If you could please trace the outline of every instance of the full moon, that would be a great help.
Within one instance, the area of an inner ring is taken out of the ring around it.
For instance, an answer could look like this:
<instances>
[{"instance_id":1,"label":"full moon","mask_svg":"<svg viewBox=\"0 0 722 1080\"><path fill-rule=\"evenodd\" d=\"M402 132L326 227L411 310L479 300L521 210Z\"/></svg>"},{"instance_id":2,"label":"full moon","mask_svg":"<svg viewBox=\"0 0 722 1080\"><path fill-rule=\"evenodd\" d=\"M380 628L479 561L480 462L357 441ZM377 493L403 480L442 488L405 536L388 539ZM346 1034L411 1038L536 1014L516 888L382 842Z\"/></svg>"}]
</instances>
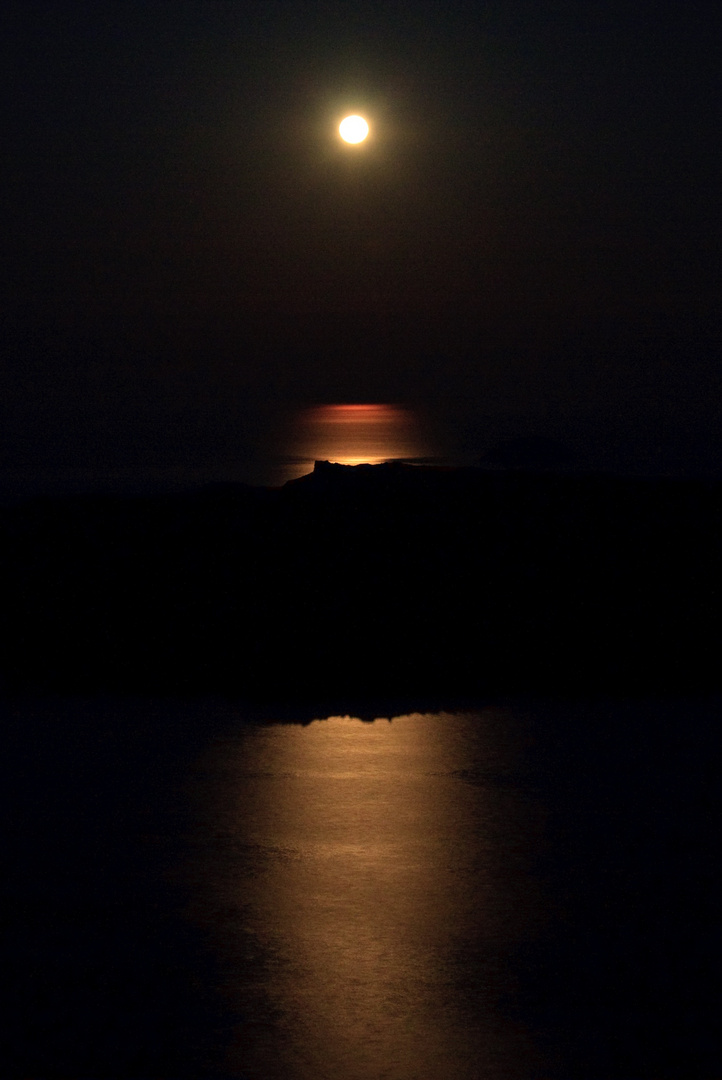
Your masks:
<instances>
[{"instance_id":1,"label":"full moon","mask_svg":"<svg viewBox=\"0 0 722 1080\"><path fill-rule=\"evenodd\" d=\"M361 116L355 115L350 115L343 120L339 127L339 133L344 140L349 143L358 143L363 141L367 136L369 132L369 125Z\"/></svg>"}]
</instances>

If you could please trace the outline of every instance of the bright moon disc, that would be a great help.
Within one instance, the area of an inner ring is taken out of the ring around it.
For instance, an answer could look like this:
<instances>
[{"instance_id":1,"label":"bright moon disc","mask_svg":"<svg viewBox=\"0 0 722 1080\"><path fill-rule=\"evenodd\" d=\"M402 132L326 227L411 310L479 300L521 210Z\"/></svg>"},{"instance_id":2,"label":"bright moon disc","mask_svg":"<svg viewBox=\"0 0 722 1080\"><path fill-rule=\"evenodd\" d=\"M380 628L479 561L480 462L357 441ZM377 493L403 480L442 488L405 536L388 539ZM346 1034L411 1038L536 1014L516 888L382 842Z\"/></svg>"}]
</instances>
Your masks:
<instances>
[{"instance_id":1,"label":"bright moon disc","mask_svg":"<svg viewBox=\"0 0 722 1080\"><path fill-rule=\"evenodd\" d=\"M367 137L369 130L368 123L361 117L357 115L352 115L345 118L341 123L339 127L339 131L342 138L349 143L358 143L362 141Z\"/></svg>"}]
</instances>

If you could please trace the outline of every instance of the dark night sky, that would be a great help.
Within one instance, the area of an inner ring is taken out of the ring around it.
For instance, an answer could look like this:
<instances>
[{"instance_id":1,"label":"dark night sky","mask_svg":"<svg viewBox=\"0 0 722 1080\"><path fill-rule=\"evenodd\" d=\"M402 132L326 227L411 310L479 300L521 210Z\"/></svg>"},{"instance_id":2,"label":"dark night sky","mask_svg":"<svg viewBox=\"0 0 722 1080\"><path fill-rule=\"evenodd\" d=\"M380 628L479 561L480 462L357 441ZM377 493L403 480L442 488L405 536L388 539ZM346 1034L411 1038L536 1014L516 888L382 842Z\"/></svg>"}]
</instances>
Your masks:
<instances>
[{"instance_id":1,"label":"dark night sky","mask_svg":"<svg viewBox=\"0 0 722 1080\"><path fill-rule=\"evenodd\" d=\"M4 177L1 226L3 262L3 484L13 486L48 477L258 476L273 411L301 402L393 400L430 407L446 420L455 450L479 454L498 435L538 434L561 439L593 465L648 470L717 469L722 461L720 335L720 15L701 3L369 3L242 3L226 0L6 3L0 15ZM335 128L347 110L366 114L374 137L360 150L341 146Z\"/></svg>"}]
</instances>

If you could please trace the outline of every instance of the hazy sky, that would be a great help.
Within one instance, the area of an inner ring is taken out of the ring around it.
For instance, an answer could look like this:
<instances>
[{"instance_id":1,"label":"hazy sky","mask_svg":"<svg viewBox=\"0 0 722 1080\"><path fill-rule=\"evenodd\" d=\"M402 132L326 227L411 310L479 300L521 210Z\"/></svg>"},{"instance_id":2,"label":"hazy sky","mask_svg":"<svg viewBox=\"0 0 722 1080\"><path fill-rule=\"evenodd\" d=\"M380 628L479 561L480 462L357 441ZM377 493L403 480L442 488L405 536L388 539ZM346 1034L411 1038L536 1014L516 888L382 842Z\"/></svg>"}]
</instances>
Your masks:
<instances>
[{"instance_id":1,"label":"hazy sky","mask_svg":"<svg viewBox=\"0 0 722 1080\"><path fill-rule=\"evenodd\" d=\"M190 0L6 2L0 15L4 177L0 230L4 266L4 471L10 476L57 468L98 471L204 467L220 474L257 452L263 411L293 402L392 401L433 405L458 418L459 439L480 450L493 434L550 434L633 466L714 465L720 451L720 76L721 20L713 5L697 3L291 3ZM335 130L348 110L366 115L372 135L362 148L345 147Z\"/></svg>"}]
</instances>

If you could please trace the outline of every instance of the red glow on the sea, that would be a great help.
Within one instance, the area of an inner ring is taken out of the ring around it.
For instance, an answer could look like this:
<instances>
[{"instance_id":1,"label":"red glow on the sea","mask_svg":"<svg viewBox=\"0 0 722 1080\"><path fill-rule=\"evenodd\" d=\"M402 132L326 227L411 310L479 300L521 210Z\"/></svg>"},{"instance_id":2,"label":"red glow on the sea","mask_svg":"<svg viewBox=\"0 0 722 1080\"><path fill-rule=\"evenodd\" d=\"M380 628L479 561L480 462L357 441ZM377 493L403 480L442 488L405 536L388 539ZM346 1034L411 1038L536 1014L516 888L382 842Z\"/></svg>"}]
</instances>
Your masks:
<instances>
[{"instance_id":1,"label":"red glow on the sea","mask_svg":"<svg viewBox=\"0 0 722 1080\"><path fill-rule=\"evenodd\" d=\"M293 475L302 475L312 470L314 461L322 460L346 465L375 464L390 460L407 460L425 456L426 449L422 442L416 415L410 408L399 405L372 403L322 404L305 409L298 422L295 452L289 466Z\"/></svg>"},{"instance_id":2,"label":"red glow on the sea","mask_svg":"<svg viewBox=\"0 0 722 1080\"><path fill-rule=\"evenodd\" d=\"M315 423L362 424L405 424L408 420L408 410L401 407L383 404L339 404L318 406L308 410L307 416L310 421Z\"/></svg>"}]
</instances>

